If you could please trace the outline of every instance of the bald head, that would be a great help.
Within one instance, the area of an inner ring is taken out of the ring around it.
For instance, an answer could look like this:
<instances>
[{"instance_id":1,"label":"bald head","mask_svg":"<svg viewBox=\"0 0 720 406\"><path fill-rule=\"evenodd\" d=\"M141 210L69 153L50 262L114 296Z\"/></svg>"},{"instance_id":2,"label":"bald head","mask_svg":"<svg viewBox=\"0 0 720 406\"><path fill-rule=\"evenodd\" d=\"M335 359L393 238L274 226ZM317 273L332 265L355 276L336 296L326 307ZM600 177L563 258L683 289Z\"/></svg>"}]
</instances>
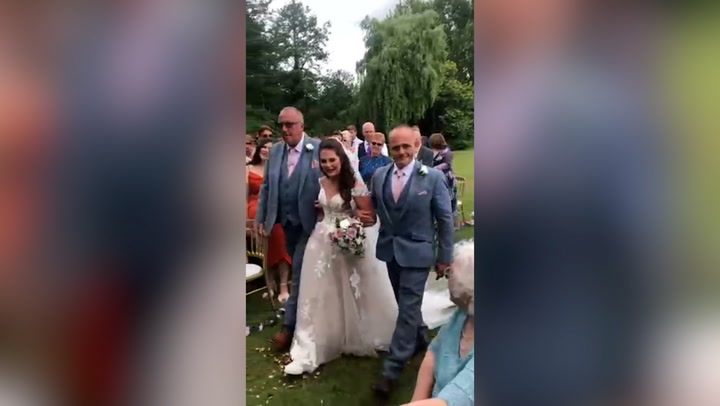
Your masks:
<instances>
[{"instance_id":1,"label":"bald head","mask_svg":"<svg viewBox=\"0 0 720 406\"><path fill-rule=\"evenodd\" d=\"M395 163L399 168L403 168L413 161L416 151L417 140L413 131L409 126L403 125L395 127L390 133L389 140L390 153Z\"/></svg>"},{"instance_id":2,"label":"bald head","mask_svg":"<svg viewBox=\"0 0 720 406\"><path fill-rule=\"evenodd\" d=\"M417 139L421 140L422 136L420 130L418 126L412 126L411 129L413 132L413 133Z\"/></svg>"},{"instance_id":3,"label":"bald head","mask_svg":"<svg viewBox=\"0 0 720 406\"><path fill-rule=\"evenodd\" d=\"M375 129L374 124L370 122L367 122L363 124L362 129L363 135L365 140L367 140L369 135L371 137L374 132L375 134Z\"/></svg>"}]
</instances>

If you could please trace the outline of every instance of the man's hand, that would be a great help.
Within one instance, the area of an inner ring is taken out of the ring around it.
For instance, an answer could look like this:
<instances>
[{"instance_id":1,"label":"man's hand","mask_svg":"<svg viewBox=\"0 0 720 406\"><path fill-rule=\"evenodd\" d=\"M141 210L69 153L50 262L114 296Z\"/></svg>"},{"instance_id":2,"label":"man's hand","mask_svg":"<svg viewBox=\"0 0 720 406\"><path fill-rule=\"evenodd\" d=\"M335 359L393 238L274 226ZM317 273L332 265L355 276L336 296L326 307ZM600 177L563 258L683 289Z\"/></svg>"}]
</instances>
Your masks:
<instances>
[{"instance_id":1,"label":"man's hand","mask_svg":"<svg viewBox=\"0 0 720 406\"><path fill-rule=\"evenodd\" d=\"M436 280L438 280L446 276L446 272L451 266L451 264L445 264L440 263L436 264L435 268L436 276L437 274Z\"/></svg>"},{"instance_id":2,"label":"man's hand","mask_svg":"<svg viewBox=\"0 0 720 406\"><path fill-rule=\"evenodd\" d=\"M315 209L316 207L317 213L318 222L323 221L324 217L324 211L322 205L319 201L320 200L316 200L314 204Z\"/></svg>"},{"instance_id":3,"label":"man's hand","mask_svg":"<svg viewBox=\"0 0 720 406\"><path fill-rule=\"evenodd\" d=\"M360 220L365 227L368 227L374 225L376 221L375 215L370 211L366 210L356 210L355 212L355 216Z\"/></svg>"},{"instance_id":4,"label":"man's hand","mask_svg":"<svg viewBox=\"0 0 720 406\"><path fill-rule=\"evenodd\" d=\"M257 223L254 223L254 232L259 235L261 236L265 236L265 229L263 224L259 223L255 222Z\"/></svg>"}]
</instances>

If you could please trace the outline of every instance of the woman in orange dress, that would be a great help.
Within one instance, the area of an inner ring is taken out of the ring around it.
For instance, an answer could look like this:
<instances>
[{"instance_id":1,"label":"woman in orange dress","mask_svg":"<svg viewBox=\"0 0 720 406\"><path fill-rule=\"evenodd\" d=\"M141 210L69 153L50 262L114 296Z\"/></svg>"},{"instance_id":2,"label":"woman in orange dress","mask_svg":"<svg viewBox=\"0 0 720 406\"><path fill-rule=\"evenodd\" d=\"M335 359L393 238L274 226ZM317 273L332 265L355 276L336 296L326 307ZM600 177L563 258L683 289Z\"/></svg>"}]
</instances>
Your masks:
<instances>
[{"instance_id":1,"label":"woman in orange dress","mask_svg":"<svg viewBox=\"0 0 720 406\"><path fill-rule=\"evenodd\" d=\"M270 235L268 243L267 264L269 270L276 270L276 274L279 278L280 293L277 300L282 303L286 302L289 297L288 283L289 279L292 260L287 251L284 231L280 225L276 224L273 228ZM260 190L263 182L265 169L272 144L271 140L265 140L259 141L251 160L246 167L248 175L247 180L248 189L247 200L247 218L251 220L255 218L260 196ZM271 287L267 288L272 291Z\"/></svg>"}]
</instances>

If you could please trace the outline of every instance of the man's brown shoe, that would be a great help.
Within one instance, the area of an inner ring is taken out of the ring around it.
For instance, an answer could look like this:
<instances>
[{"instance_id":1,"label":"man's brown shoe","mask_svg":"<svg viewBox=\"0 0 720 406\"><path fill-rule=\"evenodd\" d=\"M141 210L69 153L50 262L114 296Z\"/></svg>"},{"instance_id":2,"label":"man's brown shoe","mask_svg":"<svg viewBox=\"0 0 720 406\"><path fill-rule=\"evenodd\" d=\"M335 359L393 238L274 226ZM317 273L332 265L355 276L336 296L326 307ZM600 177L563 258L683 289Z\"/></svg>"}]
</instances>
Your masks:
<instances>
[{"instance_id":1,"label":"man's brown shoe","mask_svg":"<svg viewBox=\"0 0 720 406\"><path fill-rule=\"evenodd\" d=\"M279 332L273 337L272 341L275 351L285 353L290 350L293 338L293 334L287 326L283 326Z\"/></svg>"}]
</instances>

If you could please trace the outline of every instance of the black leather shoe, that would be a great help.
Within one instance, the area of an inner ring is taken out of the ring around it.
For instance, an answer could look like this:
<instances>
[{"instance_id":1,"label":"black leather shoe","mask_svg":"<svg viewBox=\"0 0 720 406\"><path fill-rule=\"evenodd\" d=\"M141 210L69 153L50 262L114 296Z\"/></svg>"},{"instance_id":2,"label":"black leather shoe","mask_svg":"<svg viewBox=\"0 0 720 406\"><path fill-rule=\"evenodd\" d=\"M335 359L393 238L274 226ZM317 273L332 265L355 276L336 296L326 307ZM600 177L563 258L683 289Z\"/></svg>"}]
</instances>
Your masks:
<instances>
[{"instance_id":1,"label":"black leather shoe","mask_svg":"<svg viewBox=\"0 0 720 406\"><path fill-rule=\"evenodd\" d=\"M375 396L383 400L387 400L390 396L390 395L394 388L397 380L393 380L386 377L382 377L373 387L373 389Z\"/></svg>"}]
</instances>

